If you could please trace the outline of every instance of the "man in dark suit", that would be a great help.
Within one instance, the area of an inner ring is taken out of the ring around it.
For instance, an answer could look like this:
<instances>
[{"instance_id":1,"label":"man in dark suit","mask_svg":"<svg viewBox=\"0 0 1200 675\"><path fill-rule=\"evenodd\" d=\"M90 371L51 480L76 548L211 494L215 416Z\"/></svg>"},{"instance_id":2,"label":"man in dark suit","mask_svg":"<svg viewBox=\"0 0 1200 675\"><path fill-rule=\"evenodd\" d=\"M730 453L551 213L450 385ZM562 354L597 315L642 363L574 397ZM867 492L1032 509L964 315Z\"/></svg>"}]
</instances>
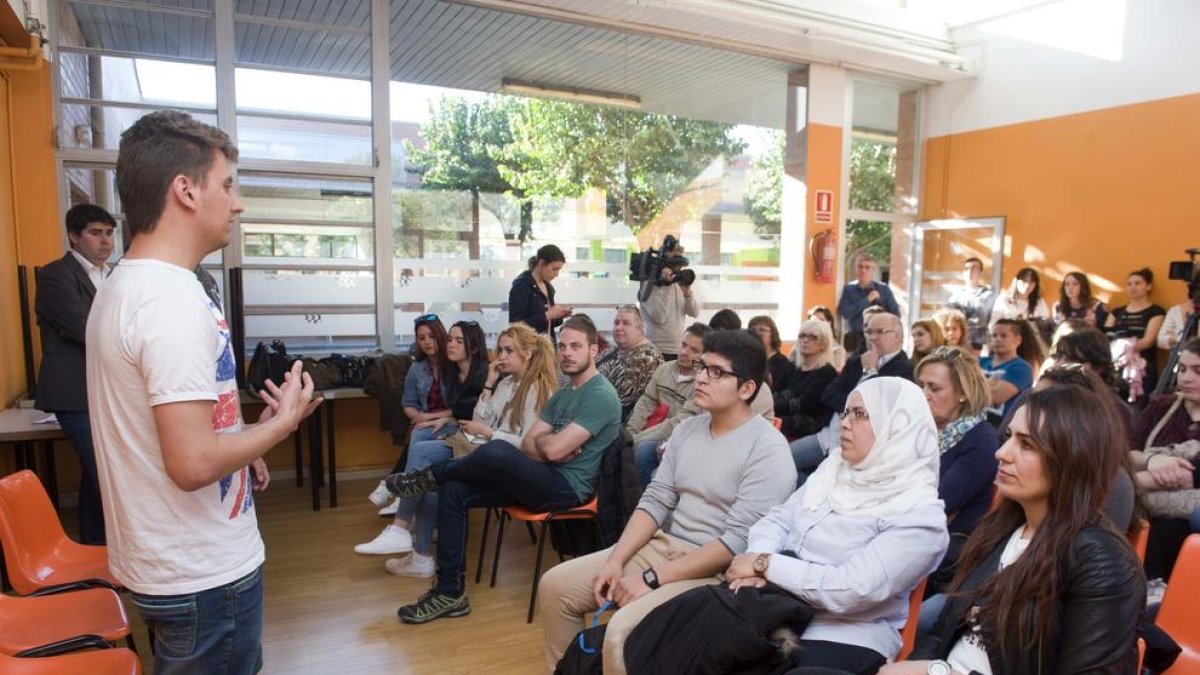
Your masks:
<instances>
[{"instance_id":1,"label":"man in dark suit","mask_svg":"<svg viewBox=\"0 0 1200 675\"><path fill-rule=\"evenodd\" d=\"M105 544L105 530L87 400L84 335L88 316L96 290L108 273L107 260L113 251L116 223L112 215L97 205L80 204L71 208L66 215L66 226L71 248L63 257L43 267L38 274L35 304L43 351L39 375L36 405L38 409L55 413L81 464L82 474L79 496L79 542L86 544Z\"/></svg>"},{"instance_id":2,"label":"man in dark suit","mask_svg":"<svg viewBox=\"0 0 1200 675\"><path fill-rule=\"evenodd\" d=\"M838 377L826 388L821 397L822 402L839 414L845 407L848 396L862 380L878 376L902 377L911 381L913 377L913 364L903 349L904 332L903 324L897 315L884 312L871 315L867 321L865 330L866 348L850 356Z\"/></svg>"}]
</instances>

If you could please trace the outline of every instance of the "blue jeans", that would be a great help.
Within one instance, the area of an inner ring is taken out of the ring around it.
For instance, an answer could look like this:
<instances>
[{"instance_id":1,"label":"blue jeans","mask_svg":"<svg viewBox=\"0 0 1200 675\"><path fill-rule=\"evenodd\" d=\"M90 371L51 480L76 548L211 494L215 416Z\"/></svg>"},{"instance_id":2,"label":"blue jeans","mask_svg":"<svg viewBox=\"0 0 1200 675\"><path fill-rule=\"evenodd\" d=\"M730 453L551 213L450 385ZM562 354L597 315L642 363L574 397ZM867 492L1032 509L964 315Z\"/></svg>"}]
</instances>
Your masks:
<instances>
[{"instance_id":1,"label":"blue jeans","mask_svg":"<svg viewBox=\"0 0 1200 675\"><path fill-rule=\"evenodd\" d=\"M664 441L653 440L636 443L634 447L634 457L643 489L649 484L660 461L657 449Z\"/></svg>"},{"instance_id":2,"label":"blue jeans","mask_svg":"<svg viewBox=\"0 0 1200 675\"><path fill-rule=\"evenodd\" d=\"M262 668L261 640L263 620L263 592L262 568L228 584L192 594L164 596L155 596L132 593L131 597L147 626L154 634L154 675L252 675Z\"/></svg>"},{"instance_id":3,"label":"blue jeans","mask_svg":"<svg viewBox=\"0 0 1200 675\"><path fill-rule=\"evenodd\" d=\"M554 465L533 460L506 441L489 441L465 457L438 462L432 465L440 493L438 514L439 544L437 548L437 592L456 596L465 592L465 577L468 510L472 508L520 505L535 511L559 510L576 506L582 502L568 481Z\"/></svg>"},{"instance_id":4,"label":"blue jeans","mask_svg":"<svg viewBox=\"0 0 1200 675\"><path fill-rule=\"evenodd\" d=\"M438 492L430 492L417 497L400 500L395 519L407 521L411 532L414 516L416 523L414 550L423 555L428 555L432 549L432 538L437 519L438 507ZM435 463L452 457L452 449L440 440L430 440L409 445L405 472L423 469Z\"/></svg>"},{"instance_id":5,"label":"blue jeans","mask_svg":"<svg viewBox=\"0 0 1200 675\"><path fill-rule=\"evenodd\" d=\"M76 455L81 467L81 476L78 500L79 522L79 543L92 545L104 545L106 541L104 519L89 413L85 411L58 411L56 416Z\"/></svg>"},{"instance_id":6,"label":"blue jeans","mask_svg":"<svg viewBox=\"0 0 1200 675\"><path fill-rule=\"evenodd\" d=\"M939 593L929 597L922 602L918 618L917 641L919 641L933 628L946 604L947 600L947 595Z\"/></svg>"},{"instance_id":7,"label":"blue jeans","mask_svg":"<svg viewBox=\"0 0 1200 675\"><path fill-rule=\"evenodd\" d=\"M1200 533L1200 507L1198 507L1192 511L1189 521L1190 521L1190 531L1193 533Z\"/></svg>"}]
</instances>

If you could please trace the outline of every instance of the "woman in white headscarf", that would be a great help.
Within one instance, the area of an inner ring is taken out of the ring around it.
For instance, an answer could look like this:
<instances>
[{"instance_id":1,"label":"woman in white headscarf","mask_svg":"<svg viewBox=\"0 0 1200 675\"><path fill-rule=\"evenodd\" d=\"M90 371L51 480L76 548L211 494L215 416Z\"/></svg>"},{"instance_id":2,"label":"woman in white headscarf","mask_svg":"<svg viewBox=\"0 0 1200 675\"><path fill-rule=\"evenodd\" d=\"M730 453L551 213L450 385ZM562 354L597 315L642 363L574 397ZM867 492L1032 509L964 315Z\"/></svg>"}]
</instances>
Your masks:
<instances>
[{"instance_id":1,"label":"woman in white headscarf","mask_svg":"<svg viewBox=\"0 0 1200 675\"><path fill-rule=\"evenodd\" d=\"M908 593L937 566L948 545L946 518L938 493L939 461L936 425L920 388L905 379L881 377L864 381L851 393L841 420L841 442L803 486L749 529L747 553L735 557L726 574L732 588L764 585L769 581L809 603L816 611L792 659L795 667L824 667L852 673L873 674L902 648L899 633L907 618Z\"/></svg>"}]
</instances>

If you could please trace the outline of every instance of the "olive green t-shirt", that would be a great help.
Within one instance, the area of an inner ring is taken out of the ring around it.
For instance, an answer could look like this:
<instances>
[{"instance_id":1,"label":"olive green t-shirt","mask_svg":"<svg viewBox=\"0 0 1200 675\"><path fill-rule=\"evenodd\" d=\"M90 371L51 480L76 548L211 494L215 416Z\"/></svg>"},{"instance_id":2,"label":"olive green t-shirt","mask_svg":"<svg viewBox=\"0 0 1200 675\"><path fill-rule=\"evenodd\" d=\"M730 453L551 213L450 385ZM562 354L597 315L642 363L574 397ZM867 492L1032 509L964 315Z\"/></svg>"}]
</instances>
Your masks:
<instances>
[{"instance_id":1,"label":"olive green t-shirt","mask_svg":"<svg viewBox=\"0 0 1200 675\"><path fill-rule=\"evenodd\" d=\"M593 494L604 451L616 440L620 431L621 406L616 391L606 378L597 374L577 389L569 385L559 389L548 401L541 413L541 419L551 426L555 433L571 423L577 423L590 433L590 437L581 447L581 452L570 460L559 463L556 467L568 481L581 501L588 499Z\"/></svg>"}]
</instances>

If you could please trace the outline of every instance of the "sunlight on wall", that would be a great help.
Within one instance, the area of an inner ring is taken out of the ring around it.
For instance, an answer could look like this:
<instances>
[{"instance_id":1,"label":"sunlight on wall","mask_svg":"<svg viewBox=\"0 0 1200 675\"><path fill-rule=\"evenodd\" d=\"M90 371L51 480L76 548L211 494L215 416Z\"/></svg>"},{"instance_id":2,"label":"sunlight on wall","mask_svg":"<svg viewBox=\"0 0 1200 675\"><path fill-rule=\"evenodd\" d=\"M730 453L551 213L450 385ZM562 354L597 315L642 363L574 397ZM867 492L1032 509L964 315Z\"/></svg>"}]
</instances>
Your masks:
<instances>
[{"instance_id":1,"label":"sunlight on wall","mask_svg":"<svg viewBox=\"0 0 1200 675\"><path fill-rule=\"evenodd\" d=\"M981 23L980 30L1052 48L1114 62L1122 61L1124 53L1124 39L1126 12L1126 0L1060 0L1017 12L1010 15Z\"/></svg>"}]
</instances>

